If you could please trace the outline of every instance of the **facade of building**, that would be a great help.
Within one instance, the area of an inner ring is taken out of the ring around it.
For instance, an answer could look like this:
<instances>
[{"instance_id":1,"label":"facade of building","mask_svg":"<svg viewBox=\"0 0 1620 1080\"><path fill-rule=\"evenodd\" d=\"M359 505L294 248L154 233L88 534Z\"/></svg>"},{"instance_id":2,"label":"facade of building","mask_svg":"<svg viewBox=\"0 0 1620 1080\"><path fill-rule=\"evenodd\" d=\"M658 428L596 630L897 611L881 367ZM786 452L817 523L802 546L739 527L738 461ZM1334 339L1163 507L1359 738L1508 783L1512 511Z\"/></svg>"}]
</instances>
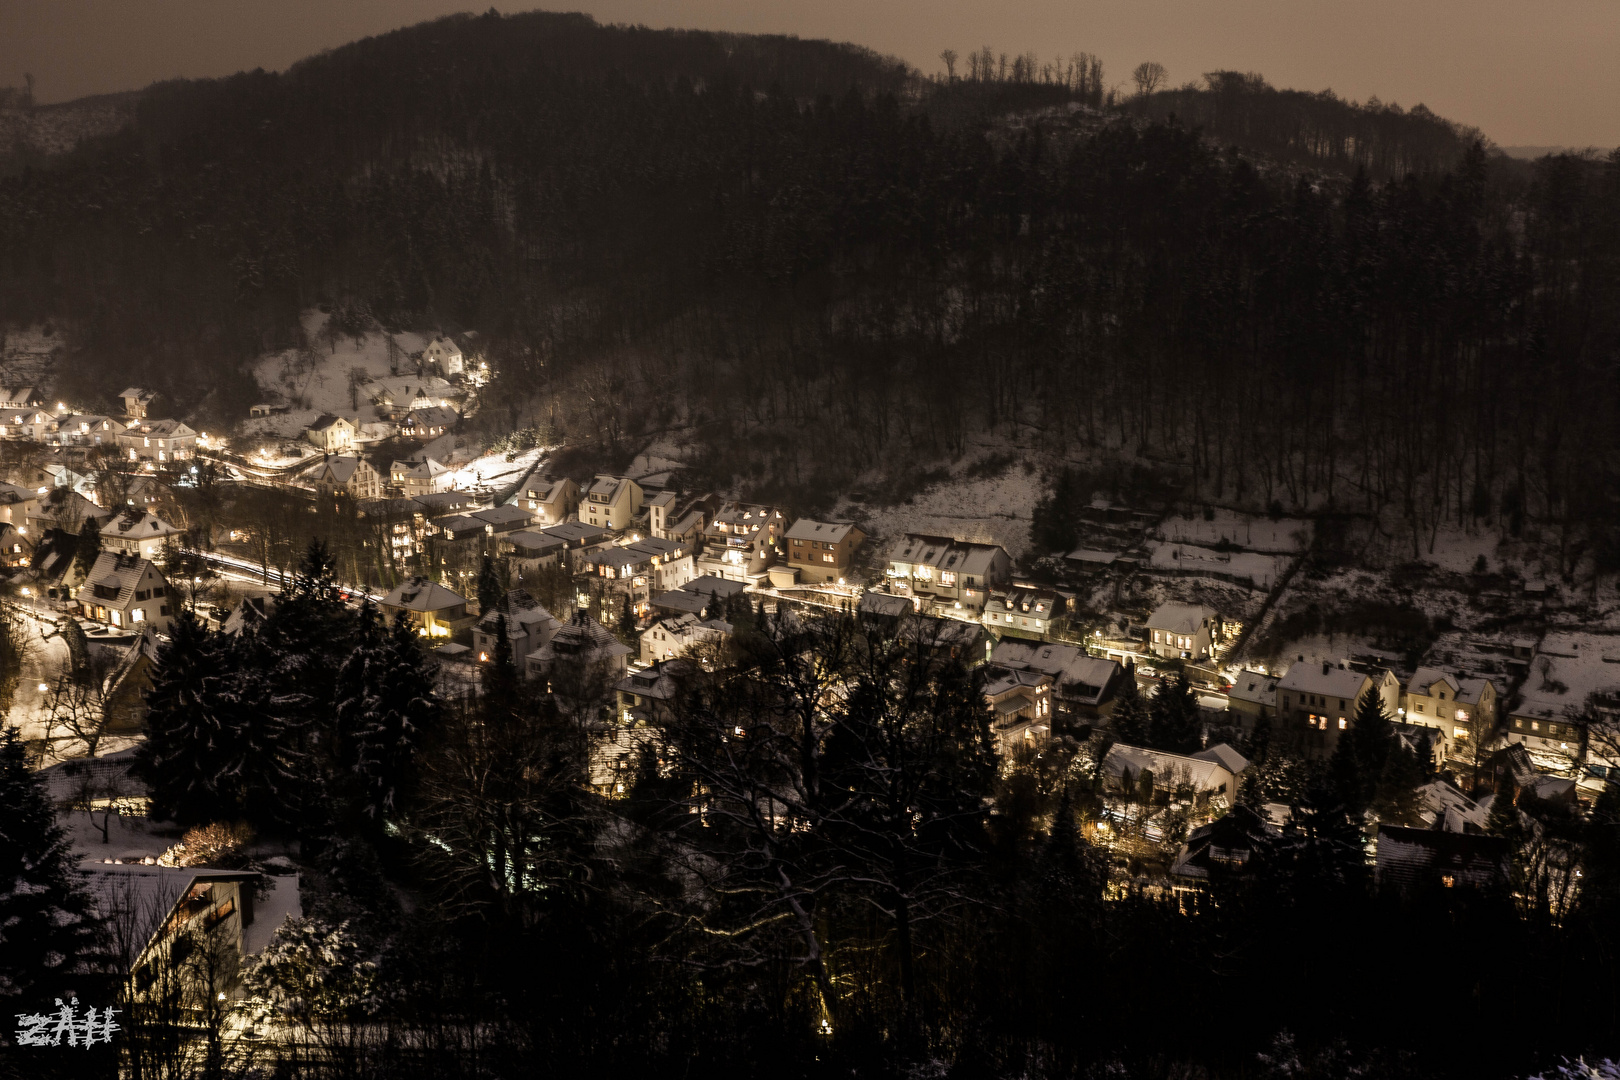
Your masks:
<instances>
[{"instance_id":1,"label":"facade of building","mask_svg":"<svg viewBox=\"0 0 1620 1080\"><path fill-rule=\"evenodd\" d=\"M163 463L188 460L194 456L198 433L182 422L170 419L150 420L143 419L132 423L122 432L116 434L115 441L130 461L152 461Z\"/></svg>"},{"instance_id":2,"label":"facade of building","mask_svg":"<svg viewBox=\"0 0 1620 1080\"><path fill-rule=\"evenodd\" d=\"M800 517L785 533L786 564L798 572L798 580L802 582L827 582L842 581L852 576L851 569L855 553L867 536L854 524L847 522L826 522Z\"/></svg>"},{"instance_id":3,"label":"facade of building","mask_svg":"<svg viewBox=\"0 0 1620 1080\"><path fill-rule=\"evenodd\" d=\"M101 541L103 550L150 560L155 558L162 551L165 541L180 534L180 530L176 529L149 512L136 507L118 514L101 527Z\"/></svg>"},{"instance_id":4,"label":"facade of building","mask_svg":"<svg viewBox=\"0 0 1620 1080\"><path fill-rule=\"evenodd\" d=\"M390 469L390 484L392 489L405 497L410 498L450 490L453 483L454 472L430 457L418 462L398 461L393 462Z\"/></svg>"},{"instance_id":5,"label":"facade of building","mask_svg":"<svg viewBox=\"0 0 1620 1080\"><path fill-rule=\"evenodd\" d=\"M926 607L977 618L982 615L991 591L1010 583L1011 560L1003 547L925 534L906 534L891 553L887 574L890 590L897 594L918 597Z\"/></svg>"},{"instance_id":6,"label":"facade of building","mask_svg":"<svg viewBox=\"0 0 1620 1080\"><path fill-rule=\"evenodd\" d=\"M1398 716L1400 683L1390 671L1381 671L1375 677L1342 664L1304 662L1295 664L1276 682L1277 714L1293 729L1305 731L1305 748L1323 755L1330 754L1356 714L1362 700L1369 695L1377 696L1386 714L1392 719Z\"/></svg>"},{"instance_id":7,"label":"facade of building","mask_svg":"<svg viewBox=\"0 0 1620 1080\"><path fill-rule=\"evenodd\" d=\"M466 599L453 591L426 578L413 577L395 587L378 605L390 621L402 615L425 636L432 638L451 636L455 631L471 624Z\"/></svg>"},{"instance_id":8,"label":"facade of building","mask_svg":"<svg viewBox=\"0 0 1620 1080\"><path fill-rule=\"evenodd\" d=\"M356 429L354 422L345 417L331 414L323 414L314 420L304 433L307 440L324 452L331 454L347 454L354 449Z\"/></svg>"},{"instance_id":9,"label":"facade of building","mask_svg":"<svg viewBox=\"0 0 1620 1080\"><path fill-rule=\"evenodd\" d=\"M382 474L361 456L350 454L327 457L313 472L313 483L317 491L328 497L344 495L357 500L382 498L385 484Z\"/></svg>"},{"instance_id":10,"label":"facade of building","mask_svg":"<svg viewBox=\"0 0 1620 1080\"><path fill-rule=\"evenodd\" d=\"M1402 691L1400 710L1406 723L1438 729L1447 745L1465 743L1481 732L1488 734L1495 730L1497 719L1497 697L1494 685L1489 679L1460 677L1433 667L1422 667L1417 670Z\"/></svg>"},{"instance_id":11,"label":"facade of building","mask_svg":"<svg viewBox=\"0 0 1620 1080\"><path fill-rule=\"evenodd\" d=\"M995 634L1043 640L1052 631L1053 621L1064 613L1067 602L1052 589L1023 584L1015 584L1007 588L990 591L981 619L987 628Z\"/></svg>"},{"instance_id":12,"label":"facade of building","mask_svg":"<svg viewBox=\"0 0 1620 1080\"><path fill-rule=\"evenodd\" d=\"M75 595L80 614L95 621L121 629L140 631L149 628L164 634L172 622L174 606L171 602L167 580L150 560L113 551L103 551Z\"/></svg>"},{"instance_id":13,"label":"facade of building","mask_svg":"<svg viewBox=\"0 0 1620 1080\"><path fill-rule=\"evenodd\" d=\"M639 484L628 478L599 474L585 492L577 510L579 520L593 527L615 531L622 531L629 528L642 509L643 493Z\"/></svg>"},{"instance_id":14,"label":"facade of building","mask_svg":"<svg viewBox=\"0 0 1620 1080\"><path fill-rule=\"evenodd\" d=\"M123 403L126 416L135 419L145 419L148 415L149 408L157 396L157 392L137 387L124 389L119 396Z\"/></svg>"},{"instance_id":15,"label":"facade of building","mask_svg":"<svg viewBox=\"0 0 1620 1080\"><path fill-rule=\"evenodd\" d=\"M1159 606L1150 616L1147 623L1148 638L1147 648L1153 655L1167 658L1200 659L1210 656L1213 646L1221 640L1221 621L1215 610L1207 606L1181 603L1167 603Z\"/></svg>"}]
</instances>

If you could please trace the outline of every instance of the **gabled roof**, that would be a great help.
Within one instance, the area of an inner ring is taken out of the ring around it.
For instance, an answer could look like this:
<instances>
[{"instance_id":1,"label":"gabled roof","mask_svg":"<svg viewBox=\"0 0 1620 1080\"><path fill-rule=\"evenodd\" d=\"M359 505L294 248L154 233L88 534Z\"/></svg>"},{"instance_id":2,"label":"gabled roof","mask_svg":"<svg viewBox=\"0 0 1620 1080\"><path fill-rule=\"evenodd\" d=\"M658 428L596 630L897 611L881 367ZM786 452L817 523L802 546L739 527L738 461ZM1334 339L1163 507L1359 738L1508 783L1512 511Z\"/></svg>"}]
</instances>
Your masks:
<instances>
[{"instance_id":1,"label":"gabled roof","mask_svg":"<svg viewBox=\"0 0 1620 1080\"><path fill-rule=\"evenodd\" d=\"M180 531L148 511L137 509L128 509L113 518L99 530L104 537L143 540L177 535Z\"/></svg>"},{"instance_id":2,"label":"gabled roof","mask_svg":"<svg viewBox=\"0 0 1620 1080\"><path fill-rule=\"evenodd\" d=\"M808 518L799 518L787 531L785 535L787 539L810 540L834 544L842 542L852 531L861 532L852 522L824 522Z\"/></svg>"},{"instance_id":3,"label":"gabled roof","mask_svg":"<svg viewBox=\"0 0 1620 1080\"><path fill-rule=\"evenodd\" d=\"M105 599L96 598L96 603L124 610L132 603L137 586L149 570L166 583L166 579L149 560L110 551L103 551L97 558L85 580L87 584L117 590L117 597Z\"/></svg>"},{"instance_id":4,"label":"gabled roof","mask_svg":"<svg viewBox=\"0 0 1620 1080\"><path fill-rule=\"evenodd\" d=\"M172 419L158 419L156 420L143 421L137 426L130 427L129 431L138 431L144 434L165 437L181 438L193 436L197 433L181 421Z\"/></svg>"},{"instance_id":5,"label":"gabled roof","mask_svg":"<svg viewBox=\"0 0 1620 1080\"><path fill-rule=\"evenodd\" d=\"M1228 697L1260 705L1275 706L1278 678L1244 668L1237 676L1233 685L1228 691Z\"/></svg>"},{"instance_id":6,"label":"gabled roof","mask_svg":"<svg viewBox=\"0 0 1620 1080\"><path fill-rule=\"evenodd\" d=\"M135 863L116 864L88 858L79 864L78 871L100 918L108 925L119 925L132 931L129 941L139 945L135 961L166 924L177 905L195 885L210 882L256 882L262 875L253 871L208 869L199 867L175 868Z\"/></svg>"},{"instance_id":7,"label":"gabled roof","mask_svg":"<svg viewBox=\"0 0 1620 1080\"><path fill-rule=\"evenodd\" d=\"M1248 765L1248 760L1227 743L1219 743L1191 755L1194 759L1218 762L1234 774L1242 772Z\"/></svg>"},{"instance_id":8,"label":"gabled roof","mask_svg":"<svg viewBox=\"0 0 1620 1080\"><path fill-rule=\"evenodd\" d=\"M1219 751L1222 746L1246 769L1247 761L1222 743L1196 755L1182 755L1116 743L1110 748L1103 761L1102 768L1105 773L1118 777L1128 768L1132 774L1139 774L1145 770L1151 771L1160 783L1168 774L1184 772L1197 791L1211 790L1222 782L1219 778L1222 772L1235 775L1243 769L1232 769Z\"/></svg>"},{"instance_id":9,"label":"gabled roof","mask_svg":"<svg viewBox=\"0 0 1620 1080\"><path fill-rule=\"evenodd\" d=\"M466 599L448 588L423 577L413 577L397 586L380 602L381 606L420 612L439 611L466 604Z\"/></svg>"},{"instance_id":10,"label":"gabled roof","mask_svg":"<svg viewBox=\"0 0 1620 1080\"><path fill-rule=\"evenodd\" d=\"M357 470L361 460L357 456L347 455L336 455L323 461L317 472L317 481L328 479L337 484L347 484Z\"/></svg>"},{"instance_id":11,"label":"gabled roof","mask_svg":"<svg viewBox=\"0 0 1620 1080\"><path fill-rule=\"evenodd\" d=\"M1213 608L1203 605L1170 602L1161 605L1151 614L1146 624L1149 629L1157 629L1180 635L1191 636L1201 629L1205 620L1217 617L1217 613Z\"/></svg>"},{"instance_id":12,"label":"gabled roof","mask_svg":"<svg viewBox=\"0 0 1620 1080\"><path fill-rule=\"evenodd\" d=\"M1461 689L1458 679L1449 673L1434 667L1419 667L1408 682L1407 688L1410 693L1428 696L1434 684L1443 683L1450 689L1454 697Z\"/></svg>"},{"instance_id":13,"label":"gabled roof","mask_svg":"<svg viewBox=\"0 0 1620 1080\"><path fill-rule=\"evenodd\" d=\"M150 390L137 387L130 387L122 391L118 396L122 399L134 398L144 400L149 400L154 399L157 395L155 391Z\"/></svg>"},{"instance_id":14,"label":"gabled roof","mask_svg":"<svg viewBox=\"0 0 1620 1080\"><path fill-rule=\"evenodd\" d=\"M1325 663L1302 662L1294 664L1278 682L1277 690L1317 694L1324 697L1351 700L1359 694L1364 684L1370 677L1360 672Z\"/></svg>"},{"instance_id":15,"label":"gabled roof","mask_svg":"<svg viewBox=\"0 0 1620 1080\"><path fill-rule=\"evenodd\" d=\"M317 431L324 431L341 423L353 427L353 422L344 417L331 414L321 414L309 426L308 430Z\"/></svg>"},{"instance_id":16,"label":"gabled roof","mask_svg":"<svg viewBox=\"0 0 1620 1080\"><path fill-rule=\"evenodd\" d=\"M533 556L543 554L549 550L565 548L566 542L563 538L549 535L542 532L525 530L511 533L505 537L506 541L514 547L522 550L525 555Z\"/></svg>"},{"instance_id":17,"label":"gabled roof","mask_svg":"<svg viewBox=\"0 0 1620 1080\"><path fill-rule=\"evenodd\" d=\"M859 613L892 618L897 618L912 612L914 605L909 598L892 594L874 591L866 591L861 597L858 606Z\"/></svg>"},{"instance_id":18,"label":"gabled roof","mask_svg":"<svg viewBox=\"0 0 1620 1080\"><path fill-rule=\"evenodd\" d=\"M589 658L614 658L628 655L634 651L622 643L609 630L580 611L575 617L557 630L548 643L528 655L527 659L548 663L563 655Z\"/></svg>"}]
</instances>

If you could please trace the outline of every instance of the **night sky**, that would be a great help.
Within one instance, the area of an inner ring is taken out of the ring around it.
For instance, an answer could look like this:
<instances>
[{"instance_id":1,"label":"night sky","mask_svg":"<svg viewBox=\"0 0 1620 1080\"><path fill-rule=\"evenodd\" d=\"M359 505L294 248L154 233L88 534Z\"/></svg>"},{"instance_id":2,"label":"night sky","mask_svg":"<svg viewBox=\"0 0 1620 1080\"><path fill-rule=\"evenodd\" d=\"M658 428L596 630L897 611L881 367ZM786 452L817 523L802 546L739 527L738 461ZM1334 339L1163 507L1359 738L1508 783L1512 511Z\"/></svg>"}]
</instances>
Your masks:
<instances>
[{"instance_id":1,"label":"night sky","mask_svg":"<svg viewBox=\"0 0 1620 1080\"><path fill-rule=\"evenodd\" d=\"M1616 146L1620 137L1620 10L1613 0L1556 0L1542 5L1515 0L858 0L587 0L562 6L586 10L600 21L758 32L781 32L854 41L936 72L944 47L963 52L986 44L1011 53L1035 49L1043 58L1085 50L1104 58L1109 83L1127 85L1129 69L1142 60L1158 60L1179 84L1216 67L1261 72L1276 86L1333 90L1347 97L1426 105L1446 117L1477 126L1500 145ZM218 76L256 67L278 69L314 51L468 7L451 0L3 0L0 4L0 85L21 84L24 71L34 74L41 103L134 88L165 78Z\"/></svg>"}]
</instances>

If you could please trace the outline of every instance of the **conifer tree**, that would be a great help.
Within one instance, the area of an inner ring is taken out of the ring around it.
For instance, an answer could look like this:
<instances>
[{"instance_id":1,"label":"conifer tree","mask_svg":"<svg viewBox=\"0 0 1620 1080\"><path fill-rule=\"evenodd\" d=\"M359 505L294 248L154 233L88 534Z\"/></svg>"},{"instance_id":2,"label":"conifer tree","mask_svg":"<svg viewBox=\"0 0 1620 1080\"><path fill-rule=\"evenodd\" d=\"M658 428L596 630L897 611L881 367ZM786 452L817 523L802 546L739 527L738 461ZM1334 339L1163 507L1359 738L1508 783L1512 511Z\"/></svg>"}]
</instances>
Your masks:
<instances>
[{"instance_id":1,"label":"conifer tree","mask_svg":"<svg viewBox=\"0 0 1620 1080\"><path fill-rule=\"evenodd\" d=\"M95 518L87 518L82 524L74 548L74 569L81 579L89 574L101 551L101 534Z\"/></svg>"},{"instance_id":2,"label":"conifer tree","mask_svg":"<svg viewBox=\"0 0 1620 1080\"><path fill-rule=\"evenodd\" d=\"M1147 746L1150 718L1148 707L1137 683L1133 664L1127 661L1110 721L1110 725L1116 738L1120 741L1132 746Z\"/></svg>"},{"instance_id":3,"label":"conifer tree","mask_svg":"<svg viewBox=\"0 0 1620 1080\"><path fill-rule=\"evenodd\" d=\"M1156 749L1183 754L1199 751L1202 743L1202 725L1196 698L1190 685L1182 673L1177 672L1162 682L1154 695L1150 706L1149 745Z\"/></svg>"},{"instance_id":4,"label":"conifer tree","mask_svg":"<svg viewBox=\"0 0 1620 1080\"><path fill-rule=\"evenodd\" d=\"M482 557L477 580L477 598L481 614L487 614L498 609L506 596L506 588L499 573L495 559L487 551Z\"/></svg>"},{"instance_id":5,"label":"conifer tree","mask_svg":"<svg viewBox=\"0 0 1620 1080\"><path fill-rule=\"evenodd\" d=\"M207 629L192 613L183 610L170 626L169 640L160 644L149 675L147 735L136 754L135 773L149 786L152 816L186 825L210 823L223 817L227 800L222 791L234 711L240 707L229 641Z\"/></svg>"},{"instance_id":6,"label":"conifer tree","mask_svg":"<svg viewBox=\"0 0 1620 1080\"><path fill-rule=\"evenodd\" d=\"M391 627L381 625L369 601L361 607L356 646L339 672L340 699L336 711L339 734L338 787L348 795L352 809L373 829L399 814L414 787L417 757L423 742L437 729L441 711L417 636L403 619L397 619ZM505 645L504 663L510 667L510 645L500 633L496 653Z\"/></svg>"},{"instance_id":7,"label":"conifer tree","mask_svg":"<svg viewBox=\"0 0 1620 1080\"><path fill-rule=\"evenodd\" d=\"M52 997L74 987L68 980L82 978L81 965L92 960L101 948L89 899L78 882L71 847L55 820L41 777L31 769L18 728L7 726L0 730L0 999L10 1014L30 1005L48 1006Z\"/></svg>"},{"instance_id":8,"label":"conifer tree","mask_svg":"<svg viewBox=\"0 0 1620 1080\"><path fill-rule=\"evenodd\" d=\"M1353 817L1359 817L1371 806L1378 792L1378 785L1395 742L1394 731L1377 693L1367 693L1359 702L1347 730L1341 734L1328 763L1328 771L1338 800Z\"/></svg>"}]
</instances>

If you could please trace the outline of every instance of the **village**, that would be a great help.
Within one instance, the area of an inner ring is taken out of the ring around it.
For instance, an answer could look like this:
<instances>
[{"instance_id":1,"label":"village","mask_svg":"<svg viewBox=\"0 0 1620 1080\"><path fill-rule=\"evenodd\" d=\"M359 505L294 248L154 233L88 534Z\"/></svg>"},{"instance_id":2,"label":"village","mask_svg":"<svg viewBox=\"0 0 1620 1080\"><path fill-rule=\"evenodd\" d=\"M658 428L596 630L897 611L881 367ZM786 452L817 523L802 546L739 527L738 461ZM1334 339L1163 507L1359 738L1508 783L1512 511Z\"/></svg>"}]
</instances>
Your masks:
<instances>
[{"instance_id":1,"label":"village","mask_svg":"<svg viewBox=\"0 0 1620 1080\"><path fill-rule=\"evenodd\" d=\"M1080 547L1043 556L1025 551L1025 537L917 529L916 513L877 520L858 499L839 499L849 516L804 516L791 508L690 489L669 447L647 446L626 473L566 474L553 468L560 447L482 447L464 428L490 379L477 334L440 334L407 353L389 337L383 365L352 366L339 391L356 408L293 408L308 399L266 399L231 433L210 435L162 413L162 397L138 386L123 390L117 414L85 413L30 386L0 390L0 443L7 451L0 515L7 607L36 641L12 709L101 893L139 877L171 909L206 890L236 915L241 954L263 950L272 926L253 928L247 875L202 867L174 831L143 821L144 794L128 768L142 737L144 675L183 611L227 635L264 621L286 584L303 514L352 526L333 543L345 600L411 625L449 695L471 686L504 647L533 695L549 695L567 672L591 671L600 688L581 708L592 741L589 787L604 798L623 797L678 698L724 670L734 635L784 619L845 619L972 670L1002 768L1027 767L1055 748L1089 765L1099 797L1088 836L1111 852L1110 889L1194 896L1214 873L1240 873L1253 851L1288 827L1299 797L1247 755L1282 746L1297 760L1328 760L1361 711L1378 709L1419 768L1402 821L1383 820L1366 855L1380 881L1486 884L1503 875L1505 843L1486 829L1494 801L1521 793L1574 808L1592 802L1620 763L1620 635L1555 614L1546 581L1510 581L1472 564L1474 600L1539 614L1470 629L1437 617L1417 645L1386 631L1355 634L1316 614L1324 590L1353 570L1323 565L1323 522L1214 509L1139 510L1099 496L1074 509ZM1180 741L1149 738L1146 716L1182 709ZM297 889L291 876L274 881L273 906L296 915ZM260 864L292 875L294 847L261 849ZM249 510L267 492L301 512Z\"/></svg>"}]
</instances>

